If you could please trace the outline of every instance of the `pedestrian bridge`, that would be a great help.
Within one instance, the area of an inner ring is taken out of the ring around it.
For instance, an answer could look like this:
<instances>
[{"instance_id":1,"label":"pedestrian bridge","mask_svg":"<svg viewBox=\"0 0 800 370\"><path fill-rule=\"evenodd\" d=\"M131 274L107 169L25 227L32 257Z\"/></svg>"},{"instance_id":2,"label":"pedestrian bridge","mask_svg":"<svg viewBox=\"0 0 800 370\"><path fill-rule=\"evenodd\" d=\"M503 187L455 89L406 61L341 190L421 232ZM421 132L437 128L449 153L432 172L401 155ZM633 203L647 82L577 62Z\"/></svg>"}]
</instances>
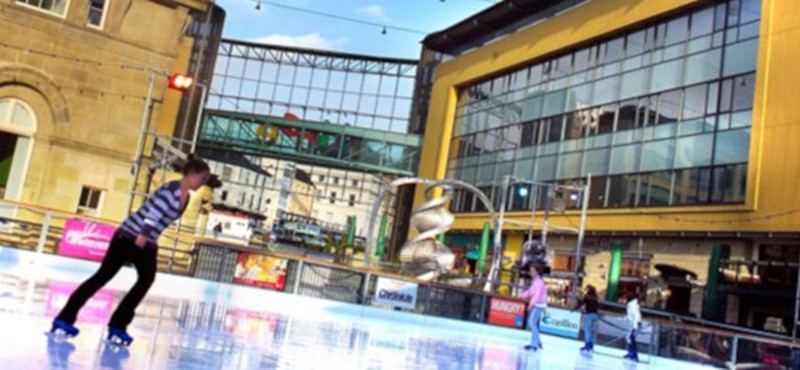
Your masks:
<instances>
[{"instance_id":1,"label":"pedestrian bridge","mask_svg":"<svg viewBox=\"0 0 800 370\"><path fill-rule=\"evenodd\" d=\"M282 117L271 116L205 109L198 142L198 147L235 151L249 155L285 158L301 163L330 166L349 170L380 173L401 176L415 176L421 143L421 136L330 123L301 120L289 113Z\"/></svg>"}]
</instances>

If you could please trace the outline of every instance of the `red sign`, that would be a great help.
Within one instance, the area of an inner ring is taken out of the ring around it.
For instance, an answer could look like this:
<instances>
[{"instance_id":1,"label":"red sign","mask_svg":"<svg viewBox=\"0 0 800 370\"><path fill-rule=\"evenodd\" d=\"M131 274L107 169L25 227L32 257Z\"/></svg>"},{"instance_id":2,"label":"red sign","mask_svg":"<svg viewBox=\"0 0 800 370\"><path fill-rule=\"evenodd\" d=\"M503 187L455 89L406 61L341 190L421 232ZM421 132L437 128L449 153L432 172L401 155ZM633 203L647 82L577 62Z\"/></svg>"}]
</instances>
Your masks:
<instances>
[{"instance_id":1,"label":"red sign","mask_svg":"<svg viewBox=\"0 0 800 370\"><path fill-rule=\"evenodd\" d=\"M490 303L490 308L488 322L492 324L511 327L522 328L525 320L526 303L514 300L492 297Z\"/></svg>"},{"instance_id":2,"label":"red sign","mask_svg":"<svg viewBox=\"0 0 800 370\"><path fill-rule=\"evenodd\" d=\"M244 253L240 252L237 258L237 263L233 281L240 284L262 287L277 290L283 290L285 286L287 264L288 260L257 254Z\"/></svg>"}]
</instances>

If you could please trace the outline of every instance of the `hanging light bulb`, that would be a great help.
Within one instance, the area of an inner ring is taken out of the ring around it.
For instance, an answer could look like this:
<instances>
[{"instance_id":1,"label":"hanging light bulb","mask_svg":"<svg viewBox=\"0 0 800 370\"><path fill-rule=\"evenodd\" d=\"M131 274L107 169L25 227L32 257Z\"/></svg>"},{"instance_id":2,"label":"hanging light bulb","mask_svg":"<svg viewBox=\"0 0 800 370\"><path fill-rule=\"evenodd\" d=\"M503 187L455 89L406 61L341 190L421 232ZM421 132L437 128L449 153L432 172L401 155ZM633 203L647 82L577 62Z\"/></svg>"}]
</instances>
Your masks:
<instances>
[{"instance_id":1,"label":"hanging light bulb","mask_svg":"<svg viewBox=\"0 0 800 370\"><path fill-rule=\"evenodd\" d=\"M387 30L385 26L384 26L382 30L382 33L380 34L385 35L387 34Z\"/></svg>"},{"instance_id":2,"label":"hanging light bulb","mask_svg":"<svg viewBox=\"0 0 800 370\"><path fill-rule=\"evenodd\" d=\"M261 10L261 5L260 1L258 2L257 3L255 7L255 10Z\"/></svg>"}]
</instances>

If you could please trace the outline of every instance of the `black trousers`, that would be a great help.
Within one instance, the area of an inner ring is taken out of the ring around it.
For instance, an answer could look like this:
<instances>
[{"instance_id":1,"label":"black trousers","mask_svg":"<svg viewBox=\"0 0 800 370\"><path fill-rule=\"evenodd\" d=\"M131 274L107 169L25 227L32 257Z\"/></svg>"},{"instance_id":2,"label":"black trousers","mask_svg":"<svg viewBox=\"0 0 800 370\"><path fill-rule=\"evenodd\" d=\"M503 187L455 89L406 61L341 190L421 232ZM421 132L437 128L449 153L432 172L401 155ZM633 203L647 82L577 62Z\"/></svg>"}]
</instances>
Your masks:
<instances>
[{"instance_id":1,"label":"black trousers","mask_svg":"<svg viewBox=\"0 0 800 370\"><path fill-rule=\"evenodd\" d=\"M137 271L138 277L134 286L125 296L113 314L108 324L109 327L125 330L133 319L136 308L144 297L155 279L157 263L157 245L149 244L144 248L137 247L132 239L118 231L117 231L112 240L98 271L81 285L70 297L66 305L56 318L71 324L75 323L80 310L92 296L114 277L125 263L132 262Z\"/></svg>"}]
</instances>

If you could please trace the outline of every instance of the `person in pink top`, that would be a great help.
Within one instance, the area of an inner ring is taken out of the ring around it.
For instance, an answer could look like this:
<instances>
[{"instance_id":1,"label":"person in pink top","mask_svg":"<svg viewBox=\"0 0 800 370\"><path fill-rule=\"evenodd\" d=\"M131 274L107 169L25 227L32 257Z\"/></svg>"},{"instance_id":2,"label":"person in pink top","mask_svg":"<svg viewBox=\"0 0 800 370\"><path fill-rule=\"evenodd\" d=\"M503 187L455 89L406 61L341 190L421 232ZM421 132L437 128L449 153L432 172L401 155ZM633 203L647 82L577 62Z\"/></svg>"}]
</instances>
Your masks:
<instances>
[{"instance_id":1,"label":"person in pink top","mask_svg":"<svg viewBox=\"0 0 800 370\"><path fill-rule=\"evenodd\" d=\"M527 310L529 311L528 324L531 330L531 341L530 345L525 346L525 350L539 351L542 347L539 332L540 319L547 305L547 292L546 285L541 275L544 270L543 266L536 264L530 264L529 269L530 275L532 279L532 283L528 289L520 295L520 299L529 301Z\"/></svg>"}]
</instances>

